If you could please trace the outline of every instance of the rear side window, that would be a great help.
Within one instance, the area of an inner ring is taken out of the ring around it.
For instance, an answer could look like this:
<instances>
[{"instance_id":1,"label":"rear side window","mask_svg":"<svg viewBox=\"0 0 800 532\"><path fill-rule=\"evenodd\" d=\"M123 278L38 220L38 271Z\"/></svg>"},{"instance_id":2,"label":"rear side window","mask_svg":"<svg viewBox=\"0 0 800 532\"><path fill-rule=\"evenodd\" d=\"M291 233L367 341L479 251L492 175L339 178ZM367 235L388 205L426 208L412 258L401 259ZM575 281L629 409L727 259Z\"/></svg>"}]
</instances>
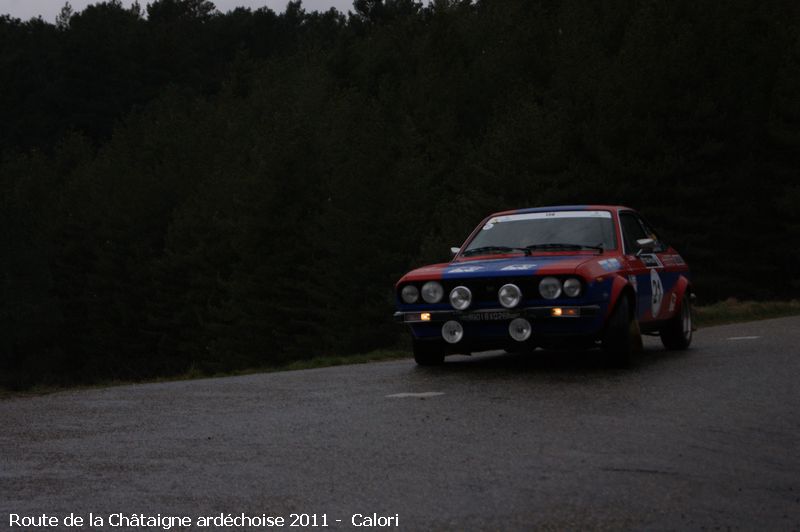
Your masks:
<instances>
[{"instance_id":1,"label":"rear side window","mask_svg":"<svg viewBox=\"0 0 800 532\"><path fill-rule=\"evenodd\" d=\"M620 216L621 225L626 253L631 254L635 254L640 250L640 246L637 244L637 240L651 238L645 231L636 215L632 213L622 212Z\"/></svg>"},{"instance_id":2,"label":"rear side window","mask_svg":"<svg viewBox=\"0 0 800 532\"><path fill-rule=\"evenodd\" d=\"M647 236L646 238L651 238L659 244L658 248L659 247L665 247L658 234L647 221L647 220L639 216L637 217L641 224L644 229Z\"/></svg>"}]
</instances>

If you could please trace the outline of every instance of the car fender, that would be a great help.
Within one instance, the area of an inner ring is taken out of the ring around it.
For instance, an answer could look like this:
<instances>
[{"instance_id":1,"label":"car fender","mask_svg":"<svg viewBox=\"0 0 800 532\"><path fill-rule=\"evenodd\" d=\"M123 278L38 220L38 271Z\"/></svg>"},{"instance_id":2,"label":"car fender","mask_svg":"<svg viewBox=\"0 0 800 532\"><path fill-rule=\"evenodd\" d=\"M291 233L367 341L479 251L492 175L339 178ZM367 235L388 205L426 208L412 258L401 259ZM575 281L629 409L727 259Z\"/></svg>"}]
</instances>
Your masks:
<instances>
[{"instance_id":1,"label":"car fender","mask_svg":"<svg viewBox=\"0 0 800 532\"><path fill-rule=\"evenodd\" d=\"M620 274L619 274L614 277L610 292L609 304L606 313L606 318L608 318L616 307L619 297L628 297L629 301L629 307L634 316L636 315L636 302L635 291L628 278Z\"/></svg>"},{"instance_id":2,"label":"car fender","mask_svg":"<svg viewBox=\"0 0 800 532\"><path fill-rule=\"evenodd\" d=\"M687 277L683 275L680 275L673 288L673 294L676 299L676 303L674 306L674 313L678 312L682 305L685 297L691 297L692 291L691 283Z\"/></svg>"}]
</instances>

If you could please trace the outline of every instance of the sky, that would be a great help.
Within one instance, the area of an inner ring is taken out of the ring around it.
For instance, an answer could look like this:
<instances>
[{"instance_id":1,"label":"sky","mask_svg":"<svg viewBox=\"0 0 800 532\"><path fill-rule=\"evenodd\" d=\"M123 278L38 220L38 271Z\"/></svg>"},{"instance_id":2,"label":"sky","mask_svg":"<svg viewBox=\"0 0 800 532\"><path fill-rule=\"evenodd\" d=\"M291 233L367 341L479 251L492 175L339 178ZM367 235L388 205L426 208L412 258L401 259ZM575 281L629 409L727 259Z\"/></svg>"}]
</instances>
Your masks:
<instances>
[{"instance_id":1,"label":"sky","mask_svg":"<svg viewBox=\"0 0 800 532\"><path fill-rule=\"evenodd\" d=\"M0 0L0 15L8 14L15 18L26 20L40 15L47 22L53 22L63 6L66 0ZM266 6L275 11L283 11L289 0L211 0L220 11L226 12L240 6L256 9ZM345 13L352 8L352 0L303 0L303 6L306 11L325 10L334 7ZM74 11L82 11L87 5L98 2L96 0L68 0ZM144 8L151 0L139 0L140 5ZM126 7L132 4L134 0L122 0Z\"/></svg>"}]
</instances>

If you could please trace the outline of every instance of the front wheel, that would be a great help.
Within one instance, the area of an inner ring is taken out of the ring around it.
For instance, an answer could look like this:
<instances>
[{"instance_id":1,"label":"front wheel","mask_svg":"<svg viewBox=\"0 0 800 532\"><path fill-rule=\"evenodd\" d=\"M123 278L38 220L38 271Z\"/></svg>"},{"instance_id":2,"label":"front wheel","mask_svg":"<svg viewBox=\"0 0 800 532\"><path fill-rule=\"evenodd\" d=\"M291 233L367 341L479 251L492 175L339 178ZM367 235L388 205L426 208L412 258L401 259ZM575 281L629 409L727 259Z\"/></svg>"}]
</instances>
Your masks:
<instances>
[{"instance_id":1,"label":"front wheel","mask_svg":"<svg viewBox=\"0 0 800 532\"><path fill-rule=\"evenodd\" d=\"M660 332L661 341L665 348L669 350L684 350L688 348L691 343L693 334L693 321L692 312L689 294L685 292L679 310L673 318L672 317Z\"/></svg>"},{"instance_id":2,"label":"front wheel","mask_svg":"<svg viewBox=\"0 0 800 532\"><path fill-rule=\"evenodd\" d=\"M628 297L621 295L608 321L605 334L602 341L602 348L605 354L608 364L614 367L625 367L630 365L634 362L636 357L642 350L642 341L638 323L629 306Z\"/></svg>"},{"instance_id":3,"label":"front wheel","mask_svg":"<svg viewBox=\"0 0 800 532\"><path fill-rule=\"evenodd\" d=\"M413 350L415 362L421 366L433 366L443 364L445 356L444 346L441 342L433 340L427 341L422 341L414 339L413 342Z\"/></svg>"}]
</instances>

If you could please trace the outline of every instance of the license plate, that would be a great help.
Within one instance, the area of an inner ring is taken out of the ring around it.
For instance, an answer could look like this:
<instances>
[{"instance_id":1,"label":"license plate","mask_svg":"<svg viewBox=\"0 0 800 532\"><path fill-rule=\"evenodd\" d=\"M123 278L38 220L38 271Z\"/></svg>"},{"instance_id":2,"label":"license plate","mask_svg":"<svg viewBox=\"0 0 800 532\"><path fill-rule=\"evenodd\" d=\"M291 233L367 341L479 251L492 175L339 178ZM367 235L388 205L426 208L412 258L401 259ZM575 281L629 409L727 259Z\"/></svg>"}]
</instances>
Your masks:
<instances>
[{"instance_id":1,"label":"license plate","mask_svg":"<svg viewBox=\"0 0 800 532\"><path fill-rule=\"evenodd\" d=\"M489 311L485 312L475 312L463 315L458 318L462 321L495 321L510 320L520 315L518 313L503 311Z\"/></svg>"}]
</instances>

